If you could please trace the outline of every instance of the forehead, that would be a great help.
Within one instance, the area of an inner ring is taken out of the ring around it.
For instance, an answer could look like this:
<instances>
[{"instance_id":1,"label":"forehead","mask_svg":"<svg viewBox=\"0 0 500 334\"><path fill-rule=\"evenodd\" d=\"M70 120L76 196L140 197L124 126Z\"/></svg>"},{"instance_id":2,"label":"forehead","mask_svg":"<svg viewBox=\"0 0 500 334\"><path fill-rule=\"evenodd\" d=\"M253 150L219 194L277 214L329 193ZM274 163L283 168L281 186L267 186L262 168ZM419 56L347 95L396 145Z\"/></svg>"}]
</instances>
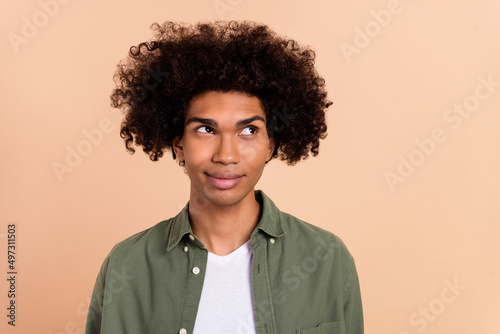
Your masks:
<instances>
[{"instance_id":1,"label":"forehead","mask_svg":"<svg viewBox=\"0 0 500 334\"><path fill-rule=\"evenodd\" d=\"M192 100L187 111L186 118L187 119L194 116L201 116L214 119L219 118L237 118L246 117L250 115L259 115L265 118L265 114L259 98L244 93L231 91L232 92L225 92L209 91L196 96Z\"/></svg>"}]
</instances>

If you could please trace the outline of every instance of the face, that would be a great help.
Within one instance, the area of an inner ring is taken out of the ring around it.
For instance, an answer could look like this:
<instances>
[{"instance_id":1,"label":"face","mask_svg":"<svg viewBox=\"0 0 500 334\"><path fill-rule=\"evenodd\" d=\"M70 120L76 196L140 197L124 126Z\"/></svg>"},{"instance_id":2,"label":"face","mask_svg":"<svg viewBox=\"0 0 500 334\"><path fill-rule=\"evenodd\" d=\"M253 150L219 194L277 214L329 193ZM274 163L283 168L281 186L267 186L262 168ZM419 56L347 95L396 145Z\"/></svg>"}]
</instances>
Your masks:
<instances>
[{"instance_id":1,"label":"face","mask_svg":"<svg viewBox=\"0 0 500 334\"><path fill-rule=\"evenodd\" d=\"M238 92L231 92L225 93L210 91L197 96L192 100L185 119L184 132L182 138L176 138L173 143L174 151L179 160L185 160L185 170L191 181L191 196L190 200L200 204L210 204L218 206L226 206L235 205L249 196L254 196L254 188L261 176L266 162L270 159L274 150L274 142L270 139L266 130L266 121L265 114L257 97Z\"/></svg>"}]
</instances>

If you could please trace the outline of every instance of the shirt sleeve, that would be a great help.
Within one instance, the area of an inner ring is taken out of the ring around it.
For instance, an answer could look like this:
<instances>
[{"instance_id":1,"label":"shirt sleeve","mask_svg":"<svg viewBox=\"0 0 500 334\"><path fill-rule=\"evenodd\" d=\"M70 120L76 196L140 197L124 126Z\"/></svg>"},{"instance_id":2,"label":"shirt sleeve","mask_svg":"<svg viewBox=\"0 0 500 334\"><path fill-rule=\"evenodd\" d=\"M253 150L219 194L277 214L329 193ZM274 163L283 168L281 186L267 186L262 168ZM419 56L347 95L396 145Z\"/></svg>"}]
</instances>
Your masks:
<instances>
[{"instance_id":1,"label":"shirt sleeve","mask_svg":"<svg viewBox=\"0 0 500 334\"><path fill-rule=\"evenodd\" d=\"M93 291L87 316L86 326L85 330L85 334L97 334L101 333L101 326L103 307L104 293L104 289L106 277L107 270L109 262L109 254L104 261L98 274Z\"/></svg>"},{"instance_id":2,"label":"shirt sleeve","mask_svg":"<svg viewBox=\"0 0 500 334\"><path fill-rule=\"evenodd\" d=\"M344 316L346 331L347 334L364 334L364 326L362 305L359 281L354 261L352 261L348 276L344 285Z\"/></svg>"}]
</instances>

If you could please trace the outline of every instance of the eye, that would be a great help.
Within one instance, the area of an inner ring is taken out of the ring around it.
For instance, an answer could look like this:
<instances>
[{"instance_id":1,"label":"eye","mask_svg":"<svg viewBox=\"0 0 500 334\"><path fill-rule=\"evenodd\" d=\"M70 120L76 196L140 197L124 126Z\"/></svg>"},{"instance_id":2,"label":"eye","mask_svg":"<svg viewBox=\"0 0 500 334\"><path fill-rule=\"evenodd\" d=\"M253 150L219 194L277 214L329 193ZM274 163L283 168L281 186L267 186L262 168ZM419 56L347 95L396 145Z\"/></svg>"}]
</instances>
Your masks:
<instances>
[{"instance_id":1,"label":"eye","mask_svg":"<svg viewBox=\"0 0 500 334\"><path fill-rule=\"evenodd\" d=\"M258 132L258 130L257 128L253 126L249 126L249 127L244 128L241 133L243 135L250 135L254 134Z\"/></svg>"},{"instance_id":2,"label":"eye","mask_svg":"<svg viewBox=\"0 0 500 334\"><path fill-rule=\"evenodd\" d=\"M211 129L209 126L202 126L196 129L197 132L206 133L213 133L212 127Z\"/></svg>"}]
</instances>

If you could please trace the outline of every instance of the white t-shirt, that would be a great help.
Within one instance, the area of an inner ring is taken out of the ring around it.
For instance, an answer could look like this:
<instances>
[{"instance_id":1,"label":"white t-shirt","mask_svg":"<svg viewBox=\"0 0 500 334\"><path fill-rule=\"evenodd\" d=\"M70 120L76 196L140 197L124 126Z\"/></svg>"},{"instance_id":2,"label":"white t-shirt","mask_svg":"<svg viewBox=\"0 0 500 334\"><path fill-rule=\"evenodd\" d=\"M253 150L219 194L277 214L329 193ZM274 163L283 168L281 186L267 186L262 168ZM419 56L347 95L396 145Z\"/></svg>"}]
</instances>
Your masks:
<instances>
[{"instance_id":1,"label":"white t-shirt","mask_svg":"<svg viewBox=\"0 0 500 334\"><path fill-rule=\"evenodd\" d=\"M198 310L195 322L194 330L194 334L256 334L253 308L251 283L252 253L249 240L244 244L230 254L223 256L219 256L209 252L208 255L206 272Z\"/></svg>"}]
</instances>

